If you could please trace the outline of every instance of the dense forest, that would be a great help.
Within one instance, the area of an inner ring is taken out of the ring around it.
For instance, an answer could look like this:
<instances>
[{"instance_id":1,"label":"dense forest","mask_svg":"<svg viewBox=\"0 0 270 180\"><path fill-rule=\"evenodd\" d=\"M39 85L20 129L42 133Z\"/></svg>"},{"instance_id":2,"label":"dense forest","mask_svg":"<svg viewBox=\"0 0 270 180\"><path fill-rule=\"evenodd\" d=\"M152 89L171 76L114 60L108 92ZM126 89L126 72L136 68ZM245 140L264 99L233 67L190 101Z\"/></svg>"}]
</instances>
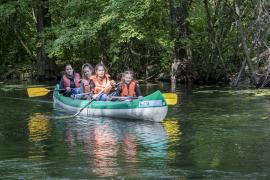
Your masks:
<instances>
[{"instance_id":1,"label":"dense forest","mask_svg":"<svg viewBox=\"0 0 270 180\"><path fill-rule=\"evenodd\" d=\"M147 80L170 80L174 82L216 83L225 82L236 86L241 82L245 81L256 87L270 86L270 0L264 0L120 0L35 0L1 0L0 9L0 31L1 35L0 56L0 75L2 80L13 78L23 79L28 76L41 81L56 79L65 64L70 63L79 71L82 64L88 62L94 65L102 61L107 67L114 78L121 72L127 69L134 70L138 79Z\"/></svg>"}]
</instances>

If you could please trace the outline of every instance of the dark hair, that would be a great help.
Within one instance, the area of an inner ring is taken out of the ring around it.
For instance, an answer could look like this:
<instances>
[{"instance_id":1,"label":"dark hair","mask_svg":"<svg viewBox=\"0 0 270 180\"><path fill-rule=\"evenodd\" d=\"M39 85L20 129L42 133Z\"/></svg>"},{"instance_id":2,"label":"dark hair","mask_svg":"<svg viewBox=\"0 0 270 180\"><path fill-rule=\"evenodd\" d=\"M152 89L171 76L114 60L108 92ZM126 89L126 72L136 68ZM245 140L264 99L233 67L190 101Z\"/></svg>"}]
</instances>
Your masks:
<instances>
[{"instance_id":1,"label":"dark hair","mask_svg":"<svg viewBox=\"0 0 270 180\"><path fill-rule=\"evenodd\" d=\"M95 71L97 71L99 67L103 67L105 72L106 73L107 73L107 69L104 64L100 63L95 66Z\"/></svg>"},{"instance_id":2,"label":"dark hair","mask_svg":"<svg viewBox=\"0 0 270 180\"><path fill-rule=\"evenodd\" d=\"M73 68L71 64L66 64L65 66L65 70L67 66L71 66L73 70Z\"/></svg>"},{"instance_id":3,"label":"dark hair","mask_svg":"<svg viewBox=\"0 0 270 180\"><path fill-rule=\"evenodd\" d=\"M117 80L119 81L123 81L123 79L124 73L121 73L117 75Z\"/></svg>"},{"instance_id":4,"label":"dark hair","mask_svg":"<svg viewBox=\"0 0 270 180\"><path fill-rule=\"evenodd\" d=\"M128 74L129 76L130 74L133 79L134 75L133 71L128 70L123 73L122 74L123 77Z\"/></svg>"},{"instance_id":5,"label":"dark hair","mask_svg":"<svg viewBox=\"0 0 270 180\"><path fill-rule=\"evenodd\" d=\"M86 63L82 65L82 77L85 78L83 70L85 70L83 69L87 67L92 71L90 72L94 72L94 69L91 64L87 63Z\"/></svg>"}]
</instances>

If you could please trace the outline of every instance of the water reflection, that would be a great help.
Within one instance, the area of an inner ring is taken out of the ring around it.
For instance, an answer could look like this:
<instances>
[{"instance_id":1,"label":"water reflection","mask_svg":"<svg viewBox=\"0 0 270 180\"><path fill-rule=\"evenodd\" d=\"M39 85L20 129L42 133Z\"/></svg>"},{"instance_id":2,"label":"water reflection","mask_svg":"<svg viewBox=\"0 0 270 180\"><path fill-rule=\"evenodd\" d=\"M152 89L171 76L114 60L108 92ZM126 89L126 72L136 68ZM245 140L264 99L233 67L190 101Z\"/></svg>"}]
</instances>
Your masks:
<instances>
[{"instance_id":1,"label":"water reflection","mask_svg":"<svg viewBox=\"0 0 270 180\"><path fill-rule=\"evenodd\" d=\"M44 115L39 113L35 113L31 115L28 122L29 136L29 140L33 142L37 142L48 139L49 135L49 121L47 117L47 116Z\"/></svg>"},{"instance_id":2,"label":"water reflection","mask_svg":"<svg viewBox=\"0 0 270 180\"><path fill-rule=\"evenodd\" d=\"M182 133L181 132L179 123L177 119L165 119L162 123L168 135L168 139L170 143L175 144L173 143L178 143L180 141L180 137Z\"/></svg>"},{"instance_id":3,"label":"water reflection","mask_svg":"<svg viewBox=\"0 0 270 180\"><path fill-rule=\"evenodd\" d=\"M166 132L162 125L163 124L156 123L155 124L137 125L135 130L137 135L138 140L145 150L141 151L140 158L144 159L148 159L156 157L157 158L162 158L166 157L167 153L167 139L168 137Z\"/></svg>"},{"instance_id":4,"label":"water reflection","mask_svg":"<svg viewBox=\"0 0 270 180\"><path fill-rule=\"evenodd\" d=\"M96 174L103 176L112 176L117 175L116 166L117 168L117 158L116 160L117 153L117 141L113 131L108 124L105 124L101 125L95 126L94 131L94 136L92 140L93 146L93 147L92 151L88 152L87 153L92 156L92 171Z\"/></svg>"},{"instance_id":5,"label":"water reflection","mask_svg":"<svg viewBox=\"0 0 270 180\"><path fill-rule=\"evenodd\" d=\"M150 167L154 167L167 166L168 161L172 158L168 150L169 142L174 143L180 138L174 133L180 133L179 127L175 122L170 126L169 120L164 122L164 124L158 123L153 123L138 121L111 120L111 119L98 118L93 120L81 118L73 121L66 122L65 133L65 139L69 148L69 152L71 155L78 156L78 153L82 152L85 158L84 158L89 165L90 171L94 174L100 177L114 177L120 174L126 173L126 175L133 177L138 177L142 169L139 168L141 164L146 164ZM120 170L119 167L123 167Z\"/></svg>"},{"instance_id":6,"label":"water reflection","mask_svg":"<svg viewBox=\"0 0 270 180\"><path fill-rule=\"evenodd\" d=\"M136 135L134 134L126 134L123 139L123 143L124 147L123 148L125 160L126 162L130 162L134 163L137 162L137 148Z\"/></svg>"},{"instance_id":7,"label":"water reflection","mask_svg":"<svg viewBox=\"0 0 270 180\"><path fill-rule=\"evenodd\" d=\"M168 137L169 144L171 148L170 149L168 152L168 157L169 155L170 159L175 159L177 155L178 152L177 151L178 148L175 146L179 145L180 141L180 138L182 133L180 128L179 121L176 119L170 118L172 119L165 119L162 123L167 133Z\"/></svg>"},{"instance_id":8,"label":"water reflection","mask_svg":"<svg viewBox=\"0 0 270 180\"><path fill-rule=\"evenodd\" d=\"M84 119L72 121L66 123L65 134L65 139L69 148L69 152L71 155L78 156L76 155L81 152L84 154L86 162L90 165L89 169L91 169L92 173L96 174L100 176L115 176L117 173L116 168L118 164L116 159L118 147L117 146L117 137L115 136L113 131L109 124L100 122L99 124L94 121Z\"/></svg>"},{"instance_id":9,"label":"water reflection","mask_svg":"<svg viewBox=\"0 0 270 180\"><path fill-rule=\"evenodd\" d=\"M29 150L29 158L41 158L47 156L44 154L46 154L44 141L48 139L50 135L49 126L49 119L44 115L40 113L33 113L35 114L31 114L28 122L29 138L30 145Z\"/></svg>"}]
</instances>

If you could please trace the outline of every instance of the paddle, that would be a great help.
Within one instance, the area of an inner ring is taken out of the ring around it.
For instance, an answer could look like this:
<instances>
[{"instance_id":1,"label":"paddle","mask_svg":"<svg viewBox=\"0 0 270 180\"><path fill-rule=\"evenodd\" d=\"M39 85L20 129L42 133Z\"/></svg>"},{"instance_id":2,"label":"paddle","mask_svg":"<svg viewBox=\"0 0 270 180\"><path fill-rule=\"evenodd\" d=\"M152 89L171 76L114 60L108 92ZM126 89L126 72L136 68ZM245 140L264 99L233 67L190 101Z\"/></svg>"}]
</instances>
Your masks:
<instances>
[{"instance_id":1,"label":"paddle","mask_svg":"<svg viewBox=\"0 0 270 180\"><path fill-rule=\"evenodd\" d=\"M78 112L71 116L63 116L56 119L62 119L73 118L80 114L84 109L92 103L95 99L91 99L88 103L83 106ZM96 97L98 97L104 92L106 88L110 86L110 84L109 84L97 94Z\"/></svg>"},{"instance_id":2,"label":"paddle","mask_svg":"<svg viewBox=\"0 0 270 180\"><path fill-rule=\"evenodd\" d=\"M50 90L46 88L38 87L37 88L35 87L33 88L27 88L27 92L29 97L34 97L43 96L47 94L52 91L65 91L65 89L56 89Z\"/></svg>"},{"instance_id":3,"label":"paddle","mask_svg":"<svg viewBox=\"0 0 270 180\"><path fill-rule=\"evenodd\" d=\"M162 94L165 100L168 105L176 105L177 103L178 98L177 94L173 93L164 93ZM112 99L138 99L138 97L126 97L116 96L112 96Z\"/></svg>"},{"instance_id":4,"label":"paddle","mask_svg":"<svg viewBox=\"0 0 270 180\"><path fill-rule=\"evenodd\" d=\"M58 89L50 90L46 88L38 87L36 88L27 88L28 96L31 97L43 96L47 94L52 91L61 91L65 89ZM163 97L164 97L168 105L176 105L177 103L178 98L176 94L174 93L163 93ZM76 96L87 94L89 93L83 93L81 94L77 94ZM122 97L112 97L115 98L124 98ZM137 98L133 98L131 99L135 99Z\"/></svg>"},{"instance_id":5,"label":"paddle","mask_svg":"<svg viewBox=\"0 0 270 180\"><path fill-rule=\"evenodd\" d=\"M177 103L178 98L177 94L173 93L164 93L162 94L166 101L168 105L176 105Z\"/></svg>"}]
</instances>

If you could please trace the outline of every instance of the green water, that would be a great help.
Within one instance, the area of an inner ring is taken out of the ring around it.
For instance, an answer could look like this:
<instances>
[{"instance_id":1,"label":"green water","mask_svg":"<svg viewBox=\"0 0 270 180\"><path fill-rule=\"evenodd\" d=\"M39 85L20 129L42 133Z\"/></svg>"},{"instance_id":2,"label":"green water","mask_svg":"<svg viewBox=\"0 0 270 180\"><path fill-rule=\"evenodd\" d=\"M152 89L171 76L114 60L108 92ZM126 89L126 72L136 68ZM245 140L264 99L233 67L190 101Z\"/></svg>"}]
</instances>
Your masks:
<instances>
[{"instance_id":1,"label":"green water","mask_svg":"<svg viewBox=\"0 0 270 180\"><path fill-rule=\"evenodd\" d=\"M3 83L0 87L1 96L0 101L0 179L92 179L101 178L126 179L130 178L139 179L154 179L158 178L171 179L270 179L270 89L259 93L255 90L233 90L229 88L215 87L194 87L190 88L178 87L177 91L180 101L178 105L170 107L167 117L163 123L117 119L79 117L67 120L60 120L56 118L67 113L54 107L52 101L52 93L42 97L28 99L24 86L5 86ZM142 91L146 94L158 89L168 93L170 89L168 84L155 84L142 87Z\"/></svg>"}]
</instances>

